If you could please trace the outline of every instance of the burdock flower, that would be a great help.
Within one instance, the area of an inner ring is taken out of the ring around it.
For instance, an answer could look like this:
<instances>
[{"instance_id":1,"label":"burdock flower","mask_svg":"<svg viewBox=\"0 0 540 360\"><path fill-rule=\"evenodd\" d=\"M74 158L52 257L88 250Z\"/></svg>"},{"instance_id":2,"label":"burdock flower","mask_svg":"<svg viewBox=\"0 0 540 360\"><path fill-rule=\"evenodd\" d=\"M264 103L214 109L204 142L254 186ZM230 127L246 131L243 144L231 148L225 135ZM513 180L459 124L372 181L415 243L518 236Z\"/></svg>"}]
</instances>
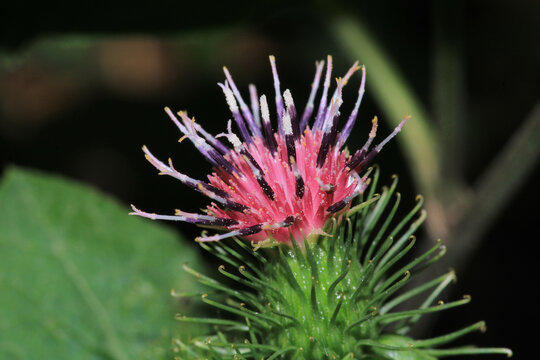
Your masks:
<instances>
[{"instance_id":1,"label":"burdock flower","mask_svg":"<svg viewBox=\"0 0 540 360\"><path fill-rule=\"evenodd\" d=\"M377 131L377 118L372 119L372 129L364 146L349 156L343 148L355 123L365 87L366 68L356 62L342 78L337 78L334 93L329 97L332 72L332 57L328 55L322 94L315 113L315 100L324 67L324 61L317 62L315 75L308 101L301 116L298 112L290 90L281 91L274 57L270 56L275 92L275 112L277 121L272 124L267 97L263 94L259 99L255 86L249 85L250 107L244 101L228 70L224 66L225 82L219 85L223 91L237 128L239 135L234 133L230 119L225 133L212 136L182 110L175 114L168 108L164 109L183 135L182 139L189 139L213 168L206 182L194 179L176 170L170 159L166 164L157 159L147 148L143 147L147 160L164 175L170 175L213 200L203 215L176 210L175 215L161 215L144 212L133 206L133 214L153 219L184 221L207 227L218 228L227 232L210 236L197 237L196 241L214 241L236 236L261 244L266 241L289 242L292 235L297 242L324 233L323 229L328 220L338 215L348 208L354 198L363 193L370 180L363 174L367 166L387 142L400 131L407 119L403 119L390 135L376 146L369 149ZM359 70L363 73L355 105L345 124L339 124L343 89L353 74Z\"/></svg>"},{"instance_id":2,"label":"burdock flower","mask_svg":"<svg viewBox=\"0 0 540 360\"><path fill-rule=\"evenodd\" d=\"M274 80L275 94L276 132L272 126L269 105L266 96L258 97L255 87L250 85L250 107L245 103L228 70L224 68L226 80L221 85L239 134L233 132L231 120L224 132L213 137L183 111L176 114L166 107L166 112L183 134L182 139L189 139L215 170L203 182L176 171L171 160L164 164L143 147L147 160L164 175L172 176L213 200L202 215L177 210L175 215L160 215L143 212L134 207L132 214L154 219L177 220L225 230L220 234L199 237L200 246L224 262L217 269L228 281L213 279L184 264L183 268L206 287L200 300L219 312L209 312L203 317L176 314L174 318L184 323L209 324L209 334L173 339L173 350L178 359L379 359L392 360L415 359L434 360L444 356L483 354L513 354L506 348L444 347L447 343L485 327L484 322L478 322L453 332L432 338L416 340L408 334L422 316L468 304L470 297L448 302L437 302L441 294L456 276L453 271L420 284L410 284L409 280L434 263L445 254L445 246L439 241L423 254L408 258L415 243L414 234L426 217L421 196L417 197L417 204L398 222L394 218L402 197L396 192L397 176L375 196L380 171L375 169L370 186L368 165L388 141L402 129L407 117L378 145L371 147L377 128L377 118L373 119L371 130L364 145L352 154L343 149L356 120L365 85L365 68L355 63L343 77L336 79L335 90L330 94L332 58L328 56L322 92L317 108L315 101L325 62L318 62L311 91L302 116L298 113L290 90L281 91L274 58L270 60ZM358 69L363 73L356 102L349 117L340 124L343 88ZM239 237L256 243L255 248L276 243L285 245L257 251ZM199 295L184 290L171 292L176 297L190 297ZM407 305L415 302L422 305L410 310ZM233 241L215 241L233 236ZM365 190L366 195L355 201ZM229 287L236 282L240 287Z\"/></svg>"}]
</instances>

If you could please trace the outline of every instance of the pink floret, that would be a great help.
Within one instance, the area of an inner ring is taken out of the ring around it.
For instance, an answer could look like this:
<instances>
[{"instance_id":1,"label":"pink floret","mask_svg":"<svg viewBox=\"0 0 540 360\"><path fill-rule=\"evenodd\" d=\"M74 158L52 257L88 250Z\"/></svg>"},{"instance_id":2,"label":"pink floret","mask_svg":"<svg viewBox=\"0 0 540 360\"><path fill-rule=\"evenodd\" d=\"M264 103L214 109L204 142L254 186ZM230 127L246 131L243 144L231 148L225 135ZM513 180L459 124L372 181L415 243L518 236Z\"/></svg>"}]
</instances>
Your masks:
<instances>
[{"instance_id":1,"label":"pink floret","mask_svg":"<svg viewBox=\"0 0 540 360\"><path fill-rule=\"evenodd\" d=\"M271 124L270 112L265 94L258 99L256 86L250 85L250 108L244 101L228 70L224 68L226 81L220 85L240 135L234 134L230 120L226 132L213 137L183 111L177 113L178 117L168 108L164 110L183 134L213 167L214 172L208 176L207 182L194 179L176 170L170 159L166 164L157 159L147 148L143 147L147 160L163 175L169 175L211 199L205 214L188 213L177 209L175 215L161 215L142 211L133 206L132 214L156 220L168 220L189 222L200 226L221 229L223 233L199 237L196 241L215 241L236 236L258 243L272 239L280 243L290 243L292 237L299 243L322 234L328 221L346 211L355 197L363 193L369 182L368 176L360 177L369 164L387 142L401 130L408 116L378 145L370 149L377 127L377 118L372 119L372 128L364 146L349 156L342 149L355 123L364 92L366 69L355 63L343 77L336 79L336 88L330 97L332 58L328 55L322 95L316 112L314 102L324 67L324 61L317 62L315 76L308 101L302 115L298 114L290 90L281 91L275 60L271 55L270 60L274 80L277 132ZM356 103L346 123L339 125L342 90L355 72L362 69L362 78ZM232 147L226 146L220 139L225 137ZM309 120L315 115L311 126Z\"/></svg>"},{"instance_id":2,"label":"pink floret","mask_svg":"<svg viewBox=\"0 0 540 360\"><path fill-rule=\"evenodd\" d=\"M304 131L300 141L296 142L297 165L304 182L305 189L302 199L296 196L295 174L288 164L284 141L281 137L277 136L278 152L274 157L259 138L249 148L250 152L264 171L266 180L275 192L275 200L271 200L264 192L251 174L251 170L245 159L233 150L229 155L231 162L246 174L245 178L237 178L220 169L208 177L211 184L229 193L234 201L246 205L251 209L244 213L221 209L214 204L207 207L210 212L219 217L235 219L240 224L229 228L236 229L262 224L270 224L280 222L292 215L295 219L293 226L268 230L246 237L250 240L256 242L268 239L270 234L277 242L290 242L290 230L295 239L302 239L314 233L320 233L327 220L333 215L326 210L330 205L351 195L358 184L357 179L352 179L346 167L346 155L340 151L331 151L322 169L316 166L316 160L322 137L320 132L313 133L309 128ZM317 178L331 187L334 191L324 191L317 180Z\"/></svg>"}]
</instances>

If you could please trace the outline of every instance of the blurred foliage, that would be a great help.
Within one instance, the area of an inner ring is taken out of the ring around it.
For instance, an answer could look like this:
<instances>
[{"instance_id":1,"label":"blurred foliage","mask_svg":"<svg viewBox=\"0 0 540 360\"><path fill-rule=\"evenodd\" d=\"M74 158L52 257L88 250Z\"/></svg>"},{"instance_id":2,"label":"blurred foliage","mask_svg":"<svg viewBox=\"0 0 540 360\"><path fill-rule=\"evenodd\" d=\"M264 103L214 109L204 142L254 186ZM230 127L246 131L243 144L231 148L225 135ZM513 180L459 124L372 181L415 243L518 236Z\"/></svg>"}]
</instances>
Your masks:
<instances>
[{"instance_id":1,"label":"blurred foliage","mask_svg":"<svg viewBox=\"0 0 540 360\"><path fill-rule=\"evenodd\" d=\"M197 263L198 259L194 247L179 240L177 235L162 227L127 215L125 209L92 189L60 178L16 168L9 168L0 186L0 306L4 311L0 323L0 359L147 359L170 358L170 340L172 336L187 334L187 330L174 325L173 314L178 311L193 311L191 303L174 300L168 291L174 287L179 291L192 291L197 288L192 278L180 270L183 262Z\"/></svg>"}]
</instances>

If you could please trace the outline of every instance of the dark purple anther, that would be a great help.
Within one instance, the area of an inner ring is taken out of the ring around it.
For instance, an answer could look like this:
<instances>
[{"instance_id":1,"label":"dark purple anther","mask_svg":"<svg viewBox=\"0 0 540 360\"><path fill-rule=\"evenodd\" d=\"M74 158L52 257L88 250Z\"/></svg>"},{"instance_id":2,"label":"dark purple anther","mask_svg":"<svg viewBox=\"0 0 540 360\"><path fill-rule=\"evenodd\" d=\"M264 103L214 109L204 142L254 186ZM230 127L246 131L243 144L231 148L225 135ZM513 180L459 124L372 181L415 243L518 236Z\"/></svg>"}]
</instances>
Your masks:
<instances>
[{"instance_id":1,"label":"dark purple anther","mask_svg":"<svg viewBox=\"0 0 540 360\"><path fill-rule=\"evenodd\" d=\"M329 151L330 147L331 134L329 133L324 133L321 142L321 146L320 146L317 158L317 167L322 168L326 160L327 155Z\"/></svg>"},{"instance_id":2,"label":"dark purple anther","mask_svg":"<svg viewBox=\"0 0 540 360\"><path fill-rule=\"evenodd\" d=\"M284 133L285 141L287 152L287 158L289 165L296 161L296 153L295 142L292 124L291 117L287 109L283 115L281 120L282 126Z\"/></svg>"},{"instance_id":3,"label":"dark purple anther","mask_svg":"<svg viewBox=\"0 0 540 360\"><path fill-rule=\"evenodd\" d=\"M349 167L350 171L354 170L358 173L362 172L372 161L376 156L379 152L377 149L373 149L365 156L354 163L351 163Z\"/></svg>"},{"instance_id":4,"label":"dark purple anther","mask_svg":"<svg viewBox=\"0 0 540 360\"><path fill-rule=\"evenodd\" d=\"M240 173L227 159L216 150L212 148L208 150L208 152L211 157L217 164L218 165L226 171L231 174L238 173Z\"/></svg>"},{"instance_id":5,"label":"dark purple anther","mask_svg":"<svg viewBox=\"0 0 540 360\"><path fill-rule=\"evenodd\" d=\"M245 212L250 209L249 208L249 207L239 203L229 200L225 200L223 203L224 206L229 209L232 210L240 212Z\"/></svg>"},{"instance_id":6,"label":"dark purple anther","mask_svg":"<svg viewBox=\"0 0 540 360\"><path fill-rule=\"evenodd\" d=\"M341 210L349 203L344 200L341 200L332 205L327 208L327 211L333 213L339 212Z\"/></svg>"},{"instance_id":7,"label":"dark purple anther","mask_svg":"<svg viewBox=\"0 0 540 360\"><path fill-rule=\"evenodd\" d=\"M362 150L357 150L353 156L347 161L346 166L348 168L351 170L355 168L355 166L359 164L359 163L364 157L366 152L364 148L360 149Z\"/></svg>"},{"instance_id":8,"label":"dark purple anther","mask_svg":"<svg viewBox=\"0 0 540 360\"><path fill-rule=\"evenodd\" d=\"M289 113L290 119L293 135L293 137L295 141L300 139L300 129L296 110L292 96L289 90L287 89L284 93L283 97L284 97L286 107L286 111Z\"/></svg>"},{"instance_id":9,"label":"dark purple anther","mask_svg":"<svg viewBox=\"0 0 540 360\"><path fill-rule=\"evenodd\" d=\"M257 162L253 157L246 149L245 147L239 150L239 153L244 156L245 156L246 160L252 164L259 172L263 173L263 170Z\"/></svg>"},{"instance_id":10,"label":"dark purple anther","mask_svg":"<svg viewBox=\"0 0 540 360\"><path fill-rule=\"evenodd\" d=\"M242 236L247 236L255 234L260 232L261 230L262 232L262 224L259 224L255 225L245 228L239 230L239 234Z\"/></svg>"},{"instance_id":11,"label":"dark purple anther","mask_svg":"<svg viewBox=\"0 0 540 360\"><path fill-rule=\"evenodd\" d=\"M301 178L301 175L295 177L296 186L296 190L295 193L298 198L301 199L303 198L305 190L305 185L302 177Z\"/></svg>"},{"instance_id":12,"label":"dark purple anther","mask_svg":"<svg viewBox=\"0 0 540 360\"><path fill-rule=\"evenodd\" d=\"M263 191L268 198L272 200L275 200L275 194L273 190L262 175L256 178L256 179L260 186Z\"/></svg>"},{"instance_id":13,"label":"dark purple anther","mask_svg":"<svg viewBox=\"0 0 540 360\"><path fill-rule=\"evenodd\" d=\"M284 221L282 222L283 226L283 227L287 227L291 226L295 223L296 219L294 216L290 215L291 216L286 217Z\"/></svg>"},{"instance_id":14,"label":"dark purple anther","mask_svg":"<svg viewBox=\"0 0 540 360\"><path fill-rule=\"evenodd\" d=\"M220 189L210 184L200 181L202 182L200 182L205 189L212 192L217 195L224 198L229 198L230 196L230 194L229 194L223 190Z\"/></svg>"}]
</instances>

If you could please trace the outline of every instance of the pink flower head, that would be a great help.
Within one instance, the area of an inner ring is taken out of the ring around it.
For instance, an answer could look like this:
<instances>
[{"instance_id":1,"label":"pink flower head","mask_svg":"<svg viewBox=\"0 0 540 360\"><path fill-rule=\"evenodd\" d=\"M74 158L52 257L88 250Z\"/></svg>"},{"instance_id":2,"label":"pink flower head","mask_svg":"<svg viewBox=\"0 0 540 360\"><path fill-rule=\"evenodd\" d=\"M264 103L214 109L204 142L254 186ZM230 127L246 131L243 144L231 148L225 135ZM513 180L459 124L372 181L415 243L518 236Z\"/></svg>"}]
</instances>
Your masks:
<instances>
[{"instance_id":1,"label":"pink flower head","mask_svg":"<svg viewBox=\"0 0 540 360\"><path fill-rule=\"evenodd\" d=\"M226 81L220 84L240 135L236 135L229 120L226 132L213 136L207 132L184 112L178 112L178 117L167 107L166 112L178 128L214 167L206 182L194 179L177 171L170 160L165 164L153 156L147 148L143 147L147 160L163 174L172 176L213 200L202 215L176 210L175 215L160 215L144 212L132 206L133 214L153 219L184 221L203 226L218 228L226 232L210 236L198 237L196 241L215 241L230 237L237 236L259 243L272 238L278 242L289 243L291 234L297 242L323 233L322 229L328 220L338 215L351 204L352 200L363 192L369 183L369 179L360 175L385 144L400 131L408 117L403 120L386 139L370 150L377 128L377 117L373 119L372 129L364 146L349 157L342 149L355 123L365 84L365 67L355 63L343 77L336 79L336 87L328 102L332 68L332 57L328 56L322 93L312 125L312 118L315 108L314 102L324 67L324 61L316 62L316 72L307 104L301 116L297 111L290 90L281 91L274 56L269 56L274 81L277 122L277 131L273 131L267 98L264 94L259 98L255 87L250 85L250 107L245 103L228 70L224 68ZM352 75L360 68L363 73L356 103L345 125L339 131L340 109L342 102L342 90ZM222 140L226 140L231 147L226 146Z\"/></svg>"}]
</instances>

